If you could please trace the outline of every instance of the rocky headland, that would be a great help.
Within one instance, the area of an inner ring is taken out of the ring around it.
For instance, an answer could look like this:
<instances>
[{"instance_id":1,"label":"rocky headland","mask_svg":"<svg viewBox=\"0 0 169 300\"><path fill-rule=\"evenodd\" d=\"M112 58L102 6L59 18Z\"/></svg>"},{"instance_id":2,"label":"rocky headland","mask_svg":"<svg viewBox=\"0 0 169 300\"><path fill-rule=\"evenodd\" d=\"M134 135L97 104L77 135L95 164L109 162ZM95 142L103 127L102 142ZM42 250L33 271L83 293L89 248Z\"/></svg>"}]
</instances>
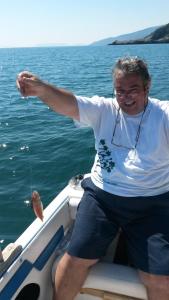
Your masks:
<instances>
[{"instance_id":1,"label":"rocky headland","mask_svg":"<svg viewBox=\"0 0 169 300\"><path fill-rule=\"evenodd\" d=\"M144 39L128 40L120 41L116 40L109 44L110 45L127 45L144 44L156 44L165 43L169 43L169 23L167 24L162 26L157 29L149 35L143 38Z\"/></svg>"}]
</instances>

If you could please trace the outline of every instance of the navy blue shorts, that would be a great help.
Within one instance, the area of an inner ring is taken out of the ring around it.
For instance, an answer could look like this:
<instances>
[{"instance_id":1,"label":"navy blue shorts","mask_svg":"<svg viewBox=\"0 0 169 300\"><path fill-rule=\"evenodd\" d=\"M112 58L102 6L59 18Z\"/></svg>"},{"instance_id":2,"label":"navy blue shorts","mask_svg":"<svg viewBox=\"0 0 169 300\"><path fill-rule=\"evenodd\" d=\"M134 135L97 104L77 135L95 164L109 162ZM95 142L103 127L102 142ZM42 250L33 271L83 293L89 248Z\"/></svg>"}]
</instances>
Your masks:
<instances>
[{"instance_id":1,"label":"navy blue shorts","mask_svg":"<svg viewBox=\"0 0 169 300\"><path fill-rule=\"evenodd\" d=\"M99 259L104 256L109 245L115 237L120 227L121 228L126 238L129 257L134 267L148 273L162 275L169 275L169 192L157 196L145 197L124 197L113 195L100 189L93 184L90 178L83 179L82 186L85 191L79 206L70 244L67 251L70 255L87 259Z\"/></svg>"}]
</instances>

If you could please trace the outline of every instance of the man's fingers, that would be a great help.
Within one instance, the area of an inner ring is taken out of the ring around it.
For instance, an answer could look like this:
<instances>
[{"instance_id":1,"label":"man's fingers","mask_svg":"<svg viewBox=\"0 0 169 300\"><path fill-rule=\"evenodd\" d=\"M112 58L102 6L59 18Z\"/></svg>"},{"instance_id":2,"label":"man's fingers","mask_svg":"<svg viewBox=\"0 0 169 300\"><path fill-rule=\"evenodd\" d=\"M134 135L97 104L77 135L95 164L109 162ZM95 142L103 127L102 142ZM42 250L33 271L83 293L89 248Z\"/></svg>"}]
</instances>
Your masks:
<instances>
[{"instance_id":1,"label":"man's fingers","mask_svg":"<svg viewBox=\"0 0 169 300\"><path fill-rule=\"evenodd\" d=\"M22 95L25 96L25 85L23 81L23 79L22 81L19 77L16 81L16 84L17 88Z\"/></svg>"},{"instance_id":2,"label":"man's fingers","mask_svg":"<svg viewBox=\"0 0 169 300\"><path fill-rule=\"evenodd\" d=\"M38 77L27 71L22 71L24 72L19 73L17 77L16 83L17 87L20 92L24 97L31 96L37 96L38 94L39 89L42 84L42 82Z\"/></svg>"},{"instance_id":3,"label":"man's fingers","mask_svg":"<svg viewBox=\"0 0 169 300\"><path fill-rule=\"evenodd\" d=\"M22 72L18 74L18 79L22 79L23 77L28 78L30 78L34 76L33 74L28 71L22 71Z\"/></svg>"},{"instance_id":4,"label":"man's fingers","mask_svg":"<svg viewBox=\"0 0 169 300\"><path fill-rule=\"evenodd\" d=\"M32 81L33 77L33 76L30 72L26 71L24 71L18 74L16 82L17 88L22 95L24 96L28 96L30 92L30 87L29 87Z\"/></svg>"}]
</instances>

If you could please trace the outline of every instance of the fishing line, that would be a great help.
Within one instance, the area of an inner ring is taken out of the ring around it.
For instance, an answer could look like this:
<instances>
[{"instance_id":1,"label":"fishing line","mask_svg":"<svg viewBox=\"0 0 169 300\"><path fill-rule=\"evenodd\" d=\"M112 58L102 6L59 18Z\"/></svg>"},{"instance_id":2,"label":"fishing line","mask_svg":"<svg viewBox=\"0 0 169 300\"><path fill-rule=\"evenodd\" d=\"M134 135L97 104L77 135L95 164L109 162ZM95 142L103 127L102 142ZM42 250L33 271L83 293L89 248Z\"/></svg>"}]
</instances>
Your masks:
<instances>
[{"instance_id":1,"label":"fishing line","mask_svg":"<svg viewBox=\"0 0 169 300\"><path fill-rule=\"evenodd\" d=\"M32 162L31 157L32 153L31 149L31 145L29 145L28 148L29 153L28 154L28 159L29 173L30 191L30 195L32 195L33 189L33 181L32 183L33 177L33 173ZM28 99L27 97L28 104L29 109L30 109L32 104L31 105L31 101L28 100Z\"/></svg>"},{"instance_id":2,"label":"fishing line","mask_svg":"<svg viewBox=\"0 0 169 300\"><path fill-rule=\"evenodd\" d=\"M29 177L30 195L31 193L30 198L23 202L28 206L30 206L33 210L37 218L38 218L43 222L44 217L43 212L43 206L40 195L39 194L37 191L33 191L33 185L32 181L33 175L32 158L31 160L32 153L32 149L30 145L29 145L31 142L31 136L29 136L28 139L30 139L27 144L28 145L23 146L21 150L25 150L28 151L27 159L29 168ZM29 108L29 116L31 116L31 112L30 114L32 102L28 100L27 113L28 111L28 106ZM23 100L29 98L27 97L23 97L21 94L21 99ZM29 128L29 125L31 125L31 122L29 123L27 123ZM20 91L20 88L19 84L18 82L18 87ZM32 140L33 142L33 139Z\"/></svg>"},{"instance_id":3,"label":"fishing line","mask_svg":"<svg viewBox=\"0 0 169 300\"><path fill-rule=\"evenodd\" d=\"M31 158L32 154L31 147L27 145L26 147L25 145L26 150L28 150L28 163L29 169L30 187L30 200L26 200L25 203L25 204L33 209L34 213L36 216L38 218L43 222L44 217L43 212L43 206L40 195L39 194L37 191L33 191L33 185L32 181L33 175L32 160ZM32 102L28 101L28 105L29 109L31 108ZM30 141L31 143L31 140Z\"/></svg>"},{"instance_id":4,"label":"fishing line","mask_svg":"<svg viewBox=\"0 0 169 300\"><path fill-rule=\"evenodd\" d=\"M32 194L33 190L33 174L32 159L31 160L32 152L30 143L28 143L20 150L26 150L27 154L28 154L27 157L28 166L29 180L29 185L30 195L26 201L25 199L24 203L28 206L31 206L31 200L27 200L29 199L31 199ZM25 97L21 96L22 102L23 100L27 101L27 104L29 108L30 108L32 104L31 103L28 99L28 97Z\"/></svg>"}]
</instances>

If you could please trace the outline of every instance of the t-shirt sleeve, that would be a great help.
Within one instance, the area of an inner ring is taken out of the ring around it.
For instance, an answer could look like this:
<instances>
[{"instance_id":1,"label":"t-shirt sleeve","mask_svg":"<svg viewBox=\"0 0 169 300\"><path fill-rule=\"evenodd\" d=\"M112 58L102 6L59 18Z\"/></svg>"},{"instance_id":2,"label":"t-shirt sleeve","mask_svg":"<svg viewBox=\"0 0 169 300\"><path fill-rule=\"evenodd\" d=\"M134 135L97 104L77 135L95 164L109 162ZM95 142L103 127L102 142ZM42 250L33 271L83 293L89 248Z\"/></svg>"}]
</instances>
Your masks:
<instances>
[{"instance_id":1,"label":"t-shirt sleeve","mask_svg":"<svg viewBox=\"0 0 169 300\"><path fill-rule=\"evenodd\" d=\"M95 96L90 98L88 97L76 96L77 101L78 105L80 122L81 123L88 126L93 127L91 128L96 129L99 125L101 117L102 109L104 105L104 99L103 97Z\"/></svg>"},{"instance_id":2,"label":"t-shirt sleeve","mask_svg":"<svg viewBox=\"0 0 169 300\"><path fill-rule=\"evenodd\" d=\"M160 102L162 110L163 110L163 118L164 128L168 143L169 143L169 101L165 100L167 101L162 101Z\"/></svg>"}]
</instances>

